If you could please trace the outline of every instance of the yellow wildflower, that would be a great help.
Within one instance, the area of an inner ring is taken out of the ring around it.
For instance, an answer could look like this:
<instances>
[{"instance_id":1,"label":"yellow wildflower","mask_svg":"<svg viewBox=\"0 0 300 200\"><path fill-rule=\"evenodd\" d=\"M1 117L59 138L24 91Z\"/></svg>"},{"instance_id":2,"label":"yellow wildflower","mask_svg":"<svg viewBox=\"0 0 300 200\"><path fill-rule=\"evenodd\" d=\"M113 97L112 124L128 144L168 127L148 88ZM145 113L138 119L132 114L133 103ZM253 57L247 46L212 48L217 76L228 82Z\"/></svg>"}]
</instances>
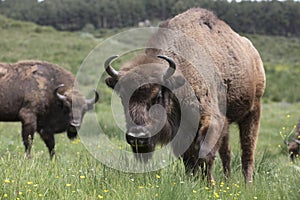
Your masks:
<instances>
[{"instance_id":1,"label":"yellow wildflower","mask_svg":"<svg viewBox=\"0 0 300 200\"><path fill-rule=\"evenodd\" d=\"M32 185L34 183L30 181L26 183L29 185Z\"/></svg>"},{"instance_id":2,"label":"yellow wildflower","mask_svg":"<svg viewBox=\"0 0 300 200\"><path fill-rule=\"evenodd\" d=\"M99 200L100 199L101 199L105 198L101 195L98 195Z\"/></svg>"},{"instance_id":3,"label":"yellow wildflower","mask_svg":"<svg viewBox=\"0 0 300 200\"><path fill-rule=\"evenodd\" d=\"M70 187L72 185L68 183L67 182L66 187Z\"/></svg>"},{"instance_id":4,"label":"yellow wildflower","mask_svg":"<svg viewBox=\"0 0 300 200\"><path fill-rule=\"evenodd\" d=\"M217 185L215 184L217 183L213 180L211 180L212 187L213 186Z\"/></svg>"},{"instance_id":5,"label":"yellow wildflower","mask_svg":"<svg viewBox=\"0 0 300 200\"><path fill-rule=\"evenodd\" d=\"M86 178L83 174L82 176L81 174L80 179L85 179Z\"/></svg>"},{"instance_id":6,"label":"yellow wildflower","mask_svg":"<svg viewBox=\"0 0 300 200\"><path fill-rule=\"evenodd\" d=\"M5 198L9 196L5 193L3 196Z\"/></svg>"},{"instance_id":7,"label":"yellow wildflower","mask_svg":"<svg viewBox=\"0 0 300 200\"><path fill-rule=\"evenodd\" d=\"M103 190L106 194L109 190L106 189Z\"/></svg>"},{"instance_id":8,"label":"yellow wildflower","mask_svg":"<svg viewBox=\"0 0 300 200\"><path fill-rule=\"evenodd\" d=\"M80 139L76 138L78 139L73 140L72 143L73 144L79 144L80 143Z\"/></svg>"},{"instance_id":9,"label":"yellow wildflower","mask_svg":"<svg viewBox=\"0 0 300 200\"><path fill-rule=\"evenodd\" d=\"M220 198L219 194L216 192L214 192L214 196L217 198Z\"/></svg>"},{"instance_id":10,"label":"yellow wildflower","mask_svg":"<svg viewBox=\"0 0 300 200\"><path fill-rule=\"evenodd\" d=\"M4 182L6 183L10 183L10 180L9 179L5 179Z\"/></svg>"},{"instance_id":11,"label":"yellow wildflower","mask_svg":"<svg viewBox=\"0 0 300 200\"><path fill-rule=\"evenodd\" d=\"M156 178L159 179L160 179L160 176L156 174Z\"/></svg>"}]
</instances>

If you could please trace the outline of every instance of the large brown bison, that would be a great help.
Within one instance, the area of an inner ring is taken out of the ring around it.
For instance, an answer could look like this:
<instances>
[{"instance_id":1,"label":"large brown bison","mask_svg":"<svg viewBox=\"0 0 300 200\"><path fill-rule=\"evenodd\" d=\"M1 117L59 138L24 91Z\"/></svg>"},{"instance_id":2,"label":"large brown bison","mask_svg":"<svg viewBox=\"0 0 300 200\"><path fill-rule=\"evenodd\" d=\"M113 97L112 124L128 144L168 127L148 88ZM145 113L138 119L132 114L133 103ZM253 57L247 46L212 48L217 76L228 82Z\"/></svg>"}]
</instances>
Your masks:
<instances>
[{"instance_id":1,"label":"large brown bison","mask_svg":"<svg viewBox=\"0 0 300 200\"><path fill-rule=\"evenodd\" d=\"M293 162L295 158L299 157L299 153L300 139L300 118L299 121L296 127L296 134L292 140L293 141L288 142L286 137L286 139L285 142L288 147L288 149L290 156L290 157Z\"/></svg>"},{"instance_id":2,"label":"large brown bison","mask_svg":"<svg viewBox=\"0 0 300 200\"><path fill-rule=\"evenodd\" d=\"M91 99L86 99L79 91L74 88L75 78L71 73L53 64L39 61L24 61L13 64L8 64L0 63L0 121L13 122L18 121L22 122L22 136L27 157L30 157L30 154L34 133L38 132L48 148L51 159L55 153L54 150L55 143L54 134L66 131L69 138L74 139L77 135L77 131L80 127L85 112L93 108L93 104L98 101L99 95L95 90L95 98Z\"/></svg>"},{"instance_id":3,"label":"large brown bison","mask_svg":"<svg viewBox=\"0 0 300 200\"><path fill-rule=\"evenodd\" d=\"M149 159L157 144L167 144L171 141L175 155L182 157L187 171L198 174L201 170L203 175L207 175L209 180L213 180L211 172L216 153L219 152L223 165L224 173L228 176L230 172L229 124L237 122L240 132L240 140L242 152L242 170L246 181L251 183L254 167L254 156L260 123L261 107L261 100L265 87L265 75L262 61L258 53L249 40L235 33L227 24L220 20L211 12L204 9L193 8L161 24L159 30L152 36L144 53L126 64L118 71L112 68L110 64L117 56L111 56L105 63L106 72L110 75L105 81L107 85L115 90L121 98L124 109L127 127L126 138L137 158ZM153 108L164 108L162 113ZM191 92L190 87L195 98L191 98ZM188 116L182 116L183 112Z\"/></svg>"}]
</instances>

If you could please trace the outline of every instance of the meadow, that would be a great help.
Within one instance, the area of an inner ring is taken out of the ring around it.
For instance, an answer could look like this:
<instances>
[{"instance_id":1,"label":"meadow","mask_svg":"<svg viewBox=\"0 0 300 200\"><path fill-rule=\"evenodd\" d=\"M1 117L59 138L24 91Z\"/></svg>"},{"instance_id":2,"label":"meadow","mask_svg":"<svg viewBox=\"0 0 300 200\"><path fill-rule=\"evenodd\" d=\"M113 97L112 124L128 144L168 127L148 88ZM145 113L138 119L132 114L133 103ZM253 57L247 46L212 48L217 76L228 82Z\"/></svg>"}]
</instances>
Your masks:
<instances>
[{"instance_id":1,"label":"meadow","mask_svg":"<svg viewBox=\"0 0 300 200\"><path fill-rule=\"evenodd\" d=\"M127 199L242 199L246 200L253 199L300 199L300 179L299 175L300 167L299 159L294 163L290 162L288 153L282 139L294 129L299 117L300 103L299 83L295 80L300 76L299 59L300 38L290 38L247 35L258 49L261 54L265 64L268 80L266 94L263 101L263 110L260 133L256 151L256 162L253 187L245 186L241 171L239 138L236 126L231 126L232 168L232 175L228 181L223 175L220 160L217 156L214 168L214 173L215 182L213 187L204 181L185 174L183 164L180 159L160 170L144 173L127 173L110 168L100 162L87 149L80 137L74 141L69 141L66 134L59 134L55 136L56 142L56 156L54 160L50 161L47 148L36 133L32 151L33 159L25 159L24 149L21 137L21 123L0 123L0 199ZM25 59L33 59L44 60L58 64L76 74L82 62L92 49L105 38L96 38L89 33L77 32L59 32L49 27L43 27L28 23L10 20L0 16L0 62L14 62ZM101 125L111 141L121 149L130 149L124 140L124 134L113 122L109 98L112 92L100 83L98 87L102 98L96 106L96 115Z\"/></svg>"}]
</instances>

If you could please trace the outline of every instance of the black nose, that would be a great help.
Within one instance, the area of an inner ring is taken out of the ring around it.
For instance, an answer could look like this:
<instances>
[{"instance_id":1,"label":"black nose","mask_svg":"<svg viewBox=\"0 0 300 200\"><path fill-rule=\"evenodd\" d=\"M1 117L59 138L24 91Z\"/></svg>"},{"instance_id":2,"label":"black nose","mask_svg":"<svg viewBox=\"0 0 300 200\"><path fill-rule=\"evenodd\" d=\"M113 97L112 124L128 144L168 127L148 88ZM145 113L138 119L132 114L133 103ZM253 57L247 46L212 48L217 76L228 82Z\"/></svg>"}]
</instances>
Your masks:
<instances>
[{"instance_id":1,"label":"black nose","mask_svg":"<svg viewBox=\"0 0 300 200\"><path fill-rule=\"evenodd\" d=\"M143 146L149 144L150 135L146 129L142 127L132 127L134 128L130 128L128 132L126 134L126 139L128 143L129 144L133 146Z\"/></svg>"}]
</instances>

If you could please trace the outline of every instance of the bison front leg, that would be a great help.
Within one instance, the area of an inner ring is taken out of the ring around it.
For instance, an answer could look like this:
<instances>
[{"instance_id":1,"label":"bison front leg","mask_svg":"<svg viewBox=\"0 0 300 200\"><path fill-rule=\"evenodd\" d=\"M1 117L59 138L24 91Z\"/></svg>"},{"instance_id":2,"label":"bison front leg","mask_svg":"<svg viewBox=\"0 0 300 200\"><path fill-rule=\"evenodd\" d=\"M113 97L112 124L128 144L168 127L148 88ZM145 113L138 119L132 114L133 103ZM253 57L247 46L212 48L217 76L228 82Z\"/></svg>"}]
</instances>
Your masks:
<instances>
[{"instance_id":1,"label":"bison front leg","mask_svg":"<svg viewBox=\"0 0 300 200\"><path fill-rule=\"evenodd\" d=\"M222 132L223 137L221 140L219 152L223 167L223 170L226 178L229 178L231 169L230 170L231 153L229 141L229 126L227 122L225 125L224 123L223 134Z\"/></svg>"},{"instance_id":2,"label":"bison front leg","mask_svg":"<svg viewBox=\"0 0 300 200\"><path fill-rule=\"evenodd\" d=\"M188 153L187 152L184 156L183 154L183 161L185 168L185 172L188 174L196 176L199 176L200 172L200 166L202 170L202 164L200 160L198 159L196 155L192 155ZM206 176L204 174L203 172L202 177Z\"/></svg>"},{"instance_id":3,"label":"bison front leg","mask_svg":"<svg viewBox=\"0 0 300 200\"><path fill-rule=\"evenodd\" d=\"M241 156L243 173L246 182L252 183L254 167L254 154L256 146L257 141L260 122L261 107L259 102L258 102L253 110L248 113L243 119L242 121L238 122L239 127L240 131L240 138L242 153L242 158Z\"/></svg>"},{"instance_id":4,"label":"bison front leg","mask_svg":"<svg viewBox=\"0 0 300 200\"><path fill-rule=\"evenodd\" d=\"M21 110L20 112L20 116L22 124L22 137L25 148L26 156L26 158L31 158L31 151L34 135L35 130L36 132L36 116L28 111L29 110Z\"/></svg>"},{"instance_id":5,"label":"bison front leg","mask_svg":"<svg viewBox=\"0 0 300 200\"><path fill-rule=\"evenodd\" d=\"M55 148L54 150L55 144L55 140L54 135L53 133L49 133L43 130L41 130L40 133L41 138L42 138L46 145L49 151L50 157L51 160L55 154Z\"/></svg>"},{"instance_id":6,"label":"bison front leg","mask_svg":"<svg viewBox=\"0 0 300 200\"><path fill-rule=\"evenodd\" d=\"M205 161L205 165L207 177L209 182L213 182L214 180L212 174L212 167L214 163L216 153L219 149L221 143L224 138L228 124L228 123L225 117L220 114L219 115L204 117L201 120L201 127L199 130L197 142L200 146L200 148L198 151L198 158L203 160ZM224 161L229 158L227 156L223 156L224 163L225 162L230 162L230 158L229 161ZM228 146L228 142L223 144Z\"/></svg>"},{"instance_id":7,"label":"bison front leg","mask_svg":"<svg viewBox=\"0 0 300 200\"><path fill-rule=\"evenodd\" d=\"M212 168L214 163L215 157L215 155L211 153L209 153L205 159L198 158L198 151L194 151L196 150L192 148L188 149L190 150L184 154L183 157L183 163L184 161L185 169L187 174L193 174L191 175L198 177L200 174L203 181L206 177L209 184L214 182L214 179L212 173Z\"/></svg>"}]
</instances>

